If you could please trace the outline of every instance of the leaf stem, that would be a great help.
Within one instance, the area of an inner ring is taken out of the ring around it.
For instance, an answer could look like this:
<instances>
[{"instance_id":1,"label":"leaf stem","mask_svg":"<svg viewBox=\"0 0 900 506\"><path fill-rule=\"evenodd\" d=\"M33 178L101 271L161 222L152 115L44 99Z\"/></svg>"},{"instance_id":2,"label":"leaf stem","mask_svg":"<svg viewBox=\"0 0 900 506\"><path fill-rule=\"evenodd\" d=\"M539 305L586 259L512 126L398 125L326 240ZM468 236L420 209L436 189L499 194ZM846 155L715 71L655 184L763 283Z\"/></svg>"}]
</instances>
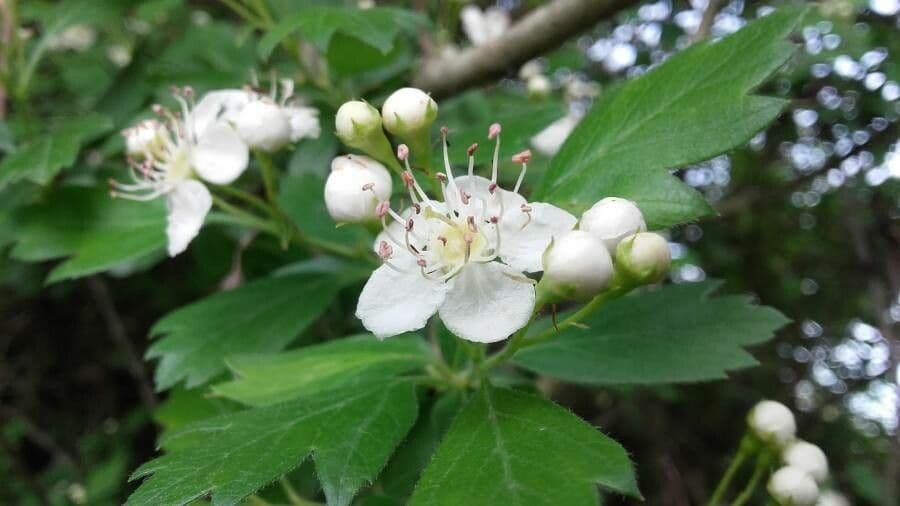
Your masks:
<instances>
[{"instance_id":1,"label":"leaf stem","mask_svg":"<svg viewBox=\"0 0 900 506\"><path fill-rule=\"evenodd\" d=\"M738 450L732 459L727 469L718 483L706 506L718 506L721 502L722 498L727 490L737 471L745 460L752 452L752 448L749 444L749 436L745 434L742 439Z\"/></svg>"},{"instance_id":2,"label":"leaf stem","mask_svg":"<svg viewBox=\"0 0 900 506\"><path fill-rule=\"evenodd\" d=\"M752 497L761 478L765 472L769 468L770 456L767 450L763 450L763 452L758 455L755 468L750 480L745 487L734 500L731 506L742 506L748 502Z\"/></svg>"},{"instance_id":3,"label":"leaf stem","mask_svg":"<svg viewBox=\"0 0 900 506\"><path fill-rule=\"evenodd\" d=\"M229 203L217 195L212 195L213 203L220 209L234 218L242 224L248 227L273 234L278 236L278 229L272 223Z\"/></svg>"}]
</instances>

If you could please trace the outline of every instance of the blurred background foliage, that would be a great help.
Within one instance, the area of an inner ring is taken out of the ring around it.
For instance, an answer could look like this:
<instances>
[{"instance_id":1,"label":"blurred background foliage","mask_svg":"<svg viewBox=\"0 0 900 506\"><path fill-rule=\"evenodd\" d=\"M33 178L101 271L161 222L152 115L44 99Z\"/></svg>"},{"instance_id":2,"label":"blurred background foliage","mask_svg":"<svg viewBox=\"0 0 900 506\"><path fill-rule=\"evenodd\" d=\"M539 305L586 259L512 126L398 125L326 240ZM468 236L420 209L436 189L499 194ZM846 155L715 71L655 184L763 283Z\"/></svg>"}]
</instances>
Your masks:
<instances>
[{"instance_id":1,"label":"blurred background foliage","mask_svg":"<svg viewBox=\"0 0 900 506\"><path fill-rule=\"evenodd\" d=\"M241 85L256 72L295 78L299 93L321 110L323 138L302 143L283 161L287 174L281 189L287 212L299 223L321 214L321 184L339 144L332 134L334 109L347 99L362 96L376 103L415 74L420 57L469 45L457 19L464 2L376 2L408 10L380 36L387 41L384 53L335 27L274 40L270 31L278 21L331 2L267 0L269 18L243 13L240 2L159 0L1 1L4 24L16 15L21 44L4 43L0 105L0 397L0 504L121 504L134 485L127 483L128 473L151 456L159 431L231 409L229 404L180 387L162 396L153 391L152 365L143 360L149 329L163 314L219 289L303 259L303 251L281 248L273 239L243 235L223 223L207 227L187 254L165 262L160 238L137 244L127 234L161 223L161 209L149 205L117 213L118 219L100 225L85 219L114 205L96 188L124 166L119 130L148 115L152 103L167 103L171 85L190 85L200 91ZM817 4L797 35L798 54L762 91L791 100L781 119L743 148L678 172L684 181L705 193L719 215L671 231L675 284L721 278L728 292L749 292L794 320L774 340L753 350L762 365L717 382L673 387L588 389L542 380L538 386L622 443L632 454L647 504L696 505L709 495L743 432L745 411L761 398L775 398L799 410L800 433L827 451L837 487L860 505L898 505L900 462L897 323L900 319L900 229L898 225L900 78L897 0L826 0ZM512 154L555 119L585 111L600 96L690 44L709 8L709 37L724 36L770 10L774 4L738 0L640 1L538 60L550 89L532 90L513 67L503 79L440 101L442 120L458 135L496 120L504 123L504 145ZM339 293L339 305L297 340L308 343L355 332L359 324L345 319L359 289L356 285ZM541 1L505 0L496 3L516 18ZM309 465L290 477L299 488L315 487ZM105 233L122 239L115 246L91 247L92 238ZM33 163L37 145L45 171L24 173L16 167ZM537 181L550 158L537 155L529 177ZM353 243L345 231L321 230ZM411 450L398 458L424 458ZM405 477L388 477L400 489Z\"/></svg>"}]
</instances>

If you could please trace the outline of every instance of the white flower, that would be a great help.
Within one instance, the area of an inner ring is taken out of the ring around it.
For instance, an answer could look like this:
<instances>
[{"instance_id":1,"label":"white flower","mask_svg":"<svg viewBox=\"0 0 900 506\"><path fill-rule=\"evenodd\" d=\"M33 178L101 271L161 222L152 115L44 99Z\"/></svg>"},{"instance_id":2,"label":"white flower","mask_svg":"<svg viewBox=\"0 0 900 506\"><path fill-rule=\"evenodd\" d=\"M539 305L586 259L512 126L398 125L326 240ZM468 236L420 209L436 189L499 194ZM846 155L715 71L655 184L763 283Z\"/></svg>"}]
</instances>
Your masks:
<instances>
[{"instance_id":1,"label":"white flower","mask_svg":"<svg viewBox=\"0 0 900 506\"><path fill-rule=\"evenodd\" d=\"M644 283L652 283L660 280L669 272L671 261L671 256L667 240L658 234L650 232L640 232L620 240L616 250L616 267L638 281Z\"/></svg>"},{"instance_id":2,"label":"white flower","mask_svg":"<svg viewBox=\"0 0 900 506\"><path fill-rule=\"evenodd\" d=\"M460 18L463 30L466 35L474 46L483 45L499 38L510 26L510 18L508 12L502 9L496 8L489 8L483 12L479 7L473 5L466 5L460 12Z\"/></svg>"},{"instance_id":3,"label":"white flower","mask_svg":"<svg viewBox=\"0 0 900 506\"><path fill-rule=\"evenodd\" d=\"M544 255L544 272L541 284L563 299L575 298L579 299L592 297L604 289L609 283L613 275L613 267L612 260L603 242L589 233L577 230L573 230L556 239Z\"/></svg>"},{"instance_id":4,"label":"white flower","mask_svg":"<svg viewBox=\"0 0 900 506\"><path fill-rule=\"evenodd\" d=\"M851 506L850 502L844 495L832 490L828 490L821 493L817 502L816 501L816 506Z\"/></svg>"},{"instance_id":5,"label":"white flower","mask_svg":"<svg viewBox=\"0 0 900 506\"><path fill-rule=\"evenodd\" d=\"M781 506L813 506L817 499L819 494L818 486L813 478L803 470L792 466L787 466L779 469L771 476L767 487L770 494Z\"/></svg>"},{"instance_id":6,"label":"white flower","mask_svg":"<svg viewBox=\"0 0 900 506\"><path fill-rule=\"evenodd\" d=\"M347 155L337 157L332 161L331 168L324 190L326 206L331 217L338 222L359 223L377 220L375 212L376 206L379 202L389 200L392 192L392 183L390 173L383 165L371 158L359 155Z\"/></svg>"},{"instance_id":7,"label":"white flower","mask_svg":"<svg viewBox=\"0 0 900 506\"><path fill-rule=\"evenodd\" d=\"M796 423L792 412L784 405L775 401L765 400L758 403L750 412L748 416L748 424L755 435L764 441L776 444L779 447L783 447L794 439L796 432Z\"/></svg>"},{"instance_id":8,"label":"white flower","mask_svg":"<svg viewBox=\"0 0 900 506\"><path fill-rule=\"evenodd\" d=\"M559 151L565 141L580 121L580 117L571 113L555 121L539 132L531 138L531 145L539 152L548 156L553 156Z\"/></svg>"},{"instance_id":9,"label":"white flower","mask_svg":"<svg viewBox=\"0 0 900 506\"><path fill-rule=\"evenodd\" d=\"M417 88L406 87L397 90L389 96L382 106L382 116L384 127L391 133L402 137L412 135L429 127L437 116L438 107L435 101L425 92Z\"/></svg>"},{"instance_id":10,"label":"white flower","mask_svg":"<svg viewBox=\"0 0 900 506\"><path fill-rule=\"evenodd\" d=\"M268 96L249 89L220 90L207 93L194 109L194 121L197 129L201 129L210 122L223 121L235 126L242 140L251 148L269 152L278 150L288 143L297 141L304 138L317 138L320 134L320 126L316 109L295 104L289 101L293 95L293 80L281 80L280 98L274 84Z\"/></svg>"},{"instance_id":11,"label":"white flower","mask_svg":"<svg viewBox=\"0 0 900 506\"><path fill-rule=\"evenodd\" d=\"M782 455L783 460L786 465L804 470L815 479L817 483L823 483L828 475L828 462L825 453L817 446L806 441L796 440L786 447Z\"/></svg>"},{"instance_id":12,"label":"white flower","mask_svg":"<svg viewBox=\"0 0 900 506\"><path fill-rule=\"evenodd\" d=\"M615 255L616 247L623 238L636 233L646 231L646 226L642 213L634 202L622 198L612 197L607 197L594 204L590 209L584 212L579 223L579 229L589 232L605 242L610 253Z\"/></svg>"},{"instance_id":13,"label":"white flower","mask_svg":"<svg viewBox=\"0 0 900 506\"><path fill-rule=\"evenodd\" d=\"M532 315L535 301L534 283L524 274L540 271L542 254L553 238L573 229L577 219L565 211L546 203L528 203L518 192L526 170L529 153L521 153L513 159L523 167L514 191L503 190L497 185L500 126L491 125L488 138L497 138L490 179L474 175L474 144L469 149L469 172L468 176L454 177L447 154L446 129L442 129L446 174L438 174L445 198L443 202L430 199L415 180L409 167L407 146L401 144L397 155L408 166L403 178L413 205L401 213L394 212L386 201L379 204L377 211L385 228L376 241L375 249L384 262L373 274L362 291L356 313L365 327L381 338L421 328L436 311L448 329L463 339L478 342L494 342L504 339L525 325Z\"/></svg>"},{"instance_id":14,"label":"white flower","mask_svg":"<svg viewBox=\"0 0 900 506\"><path fill-rule=\"evenodd\" d=\"M246 168L249 160L248 148L229 124L220 120L196 122L191 104L193 93L188 87L174 94L181 107L181 118L157 105L155 111L167 120L167 126L157 121L145 121L124 132L131 165L131 183L123 183L111 180L112 196L145 202L165 195L168 209L167 224L168 254L174 256L184 251L191 240L197 235L212 204L212 198L208 190L196 177L215 184L227 184L237 179Z\"/></svg>"}]
</instances>

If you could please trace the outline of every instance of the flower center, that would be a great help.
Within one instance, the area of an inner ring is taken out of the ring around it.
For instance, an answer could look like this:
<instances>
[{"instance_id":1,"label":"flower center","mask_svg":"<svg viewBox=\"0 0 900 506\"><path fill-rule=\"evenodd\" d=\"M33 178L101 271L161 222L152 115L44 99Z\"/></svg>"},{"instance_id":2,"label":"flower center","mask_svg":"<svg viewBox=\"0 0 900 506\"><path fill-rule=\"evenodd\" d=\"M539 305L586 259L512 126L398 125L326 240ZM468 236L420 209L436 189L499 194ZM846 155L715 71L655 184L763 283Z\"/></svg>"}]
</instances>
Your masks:
<instances>
[{"instance_id":1,"label":"flower center","mask_svg":"<svg viewBox=\"0 0 900 506\"><path fill-rule=\"evenodd\" d=\"M445 271L465 263L472 258L479 258L489 242L480 229L473 231L467 221L461 217L444 221L439 229L438 233L433 237L429 245L429 249L434 251L441 264L445 265Z\"/></svg>"}]
</instances>

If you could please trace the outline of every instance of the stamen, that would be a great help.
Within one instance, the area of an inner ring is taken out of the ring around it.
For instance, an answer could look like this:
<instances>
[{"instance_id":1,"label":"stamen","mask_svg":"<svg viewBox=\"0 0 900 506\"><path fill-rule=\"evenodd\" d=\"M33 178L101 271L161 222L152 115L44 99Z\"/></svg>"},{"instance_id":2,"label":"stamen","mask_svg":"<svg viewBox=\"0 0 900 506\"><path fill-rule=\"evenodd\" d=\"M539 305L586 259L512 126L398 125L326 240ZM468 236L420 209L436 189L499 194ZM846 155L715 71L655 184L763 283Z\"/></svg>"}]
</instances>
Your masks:
<instances>
[{"instance_id":1,"label":"stamen","mask_svg":"<svg viewBox=\"0 0 900 506\"><path fill-rule=\"evenodd\" d=\"M520 230L522 230L530 223L532 219L532 215L531 213L533 209L529 206L526 204L522 204L520 208L522 212L523 212L527 215L527 219L525 223L520 228Z\"/></svg>"},{"instance_id":2,"label":"stamen","mask_svg":"<svg viewBox=\"0 0 900 506\"><path fill-rule=\"evenodd\" d=\"M474 167L475 161L474 154L478 147L478 143L473 143L468 147L467 152L469 158L468 163L468 174L471 178L474 174Z\"/></svg>"},{"instance_id":3,"label":"stamen","mask_svg":"<svg viewBox=\"0 0 900 506\"><path fill-rule=\"evenodd\" d=\"M391 258L393 254L393 249L387 241L382 240L379 245L378 251L377 253L379 257L383 260L387 260Z\"/></svg>"},{"instance_id":4,"label":"stamen","mask_svg":"<svg viewBox=\"0 0 900 506\"><path fill-rule=\"evenodd\" d=\"M390 201L381 201L376 205L375 212L377 218L382 219L384 218L386 214L390 211Z\"/></svg>"},{"instance_id":5,"label":"stamen","mask_svg":"<svg viewBox=\"0 0 900 506\"><path fill-rule=\"evenodd\" d=\"M496 143L493 157L492 168L492 175L491 179L492 183L497 183L499 160L500 138L501 127L499 123L495 123L490 126L489 131L488 138L493 140L496 136Z\"/></svg>"},{"instance_id":6,"label":"stamen","mask_svg":"<svg viewBox=\"0 0 900 506\"><path fill-rule=\"evenodd\" d=\"M467 225L470 231L474 233L478 232L475 222L475 220L474 216L469 216L467 219Z\"/></svg>"},{"instance_id":7,"label":"stamen","mask_svg":"<svg viewBox=\"0 0 900 506\"><path fill-rule=\"evenodd\" d=\"M516 154L512 158L513 163L522 163L522 169L515 185L513 192L518 193L527 171L527 164L530 160L532 155L530 150L526 150Z\"/></svg>"}]
</instances>

